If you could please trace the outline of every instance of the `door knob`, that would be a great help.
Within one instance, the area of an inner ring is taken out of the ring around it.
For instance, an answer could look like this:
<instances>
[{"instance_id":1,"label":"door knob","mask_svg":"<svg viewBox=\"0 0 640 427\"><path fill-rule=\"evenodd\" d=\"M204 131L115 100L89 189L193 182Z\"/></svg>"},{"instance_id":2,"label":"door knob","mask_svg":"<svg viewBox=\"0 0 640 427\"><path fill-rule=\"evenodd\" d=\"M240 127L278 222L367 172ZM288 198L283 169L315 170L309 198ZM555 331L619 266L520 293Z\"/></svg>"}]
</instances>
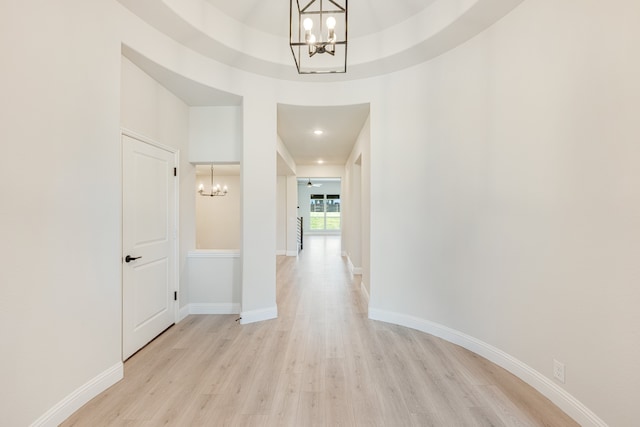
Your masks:
<instances>
[{"instance_id":1,"label":"door knob","mask_svg":"<svg viewBox=\"0 0 640 427\"><path fill-rule=\"evenodd\" d=\"M132 257L129 255L128 254L125 258L125 262L128 263L130 262L138 259L142 257L140 256L136 257Z\"/></svg>"}]
</instances>

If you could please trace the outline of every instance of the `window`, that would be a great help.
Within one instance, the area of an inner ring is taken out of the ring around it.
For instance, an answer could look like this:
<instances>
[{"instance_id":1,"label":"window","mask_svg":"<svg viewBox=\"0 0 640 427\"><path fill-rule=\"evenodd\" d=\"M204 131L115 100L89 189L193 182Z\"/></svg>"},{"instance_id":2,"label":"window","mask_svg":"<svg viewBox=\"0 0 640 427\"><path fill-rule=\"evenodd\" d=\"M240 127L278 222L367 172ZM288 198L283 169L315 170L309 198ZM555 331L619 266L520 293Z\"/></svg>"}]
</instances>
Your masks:
<instances>
[{"instance_id":1,"label":"window","mask_svg":"<svg viewBox=\"0 0 640 427\"><path fill-rule=\"evenodd\" d=\"M341 225L340 202L340 195L311 194L310 199L310 230L320 231L325 230L340 230Z\"/></svg>"}]
</instances>

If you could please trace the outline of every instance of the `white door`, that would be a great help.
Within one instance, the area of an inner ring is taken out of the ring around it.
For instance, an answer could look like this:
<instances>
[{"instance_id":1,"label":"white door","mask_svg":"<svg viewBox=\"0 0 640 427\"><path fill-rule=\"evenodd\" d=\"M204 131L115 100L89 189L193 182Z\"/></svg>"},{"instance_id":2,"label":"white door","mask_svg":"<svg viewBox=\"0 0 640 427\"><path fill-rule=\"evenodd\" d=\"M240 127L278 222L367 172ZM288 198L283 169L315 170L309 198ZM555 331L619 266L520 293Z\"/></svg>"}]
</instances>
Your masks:
<instances>
[{"instance_id":1,"label":"white door","mask_svg":"<svg viewBox=\"0 0 640 427\"><path fill-rule=\"evenodd\" d=\"M175 315L175 206L176 193L174 171L175 157L173 153L130 137L123 134L123 255L123 360L125 360L174 323Z\"/></svg>"}]
</instances>

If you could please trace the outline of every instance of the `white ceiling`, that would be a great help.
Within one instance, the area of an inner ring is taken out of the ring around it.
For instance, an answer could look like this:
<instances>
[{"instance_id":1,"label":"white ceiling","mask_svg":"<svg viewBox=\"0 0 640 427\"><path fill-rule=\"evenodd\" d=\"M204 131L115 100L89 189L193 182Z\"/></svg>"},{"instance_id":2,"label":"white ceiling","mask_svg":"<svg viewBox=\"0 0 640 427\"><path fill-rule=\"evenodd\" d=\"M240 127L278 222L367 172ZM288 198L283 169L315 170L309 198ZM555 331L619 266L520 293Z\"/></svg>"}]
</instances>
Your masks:
<instances>
[{"instance_id":1,"label":"white ceiling","mask_svg":"<svg viewBox=\"0 0 640 427\"><path fill-rule=\"evenodd\" d=\"M436 0L349 0L349 31L350 37L356 38L380 32L404 21L430 6ZM290 3L286 0L244 0L240 1L218 0L205 0L216 8L237 21L266 33L285 38L289 38L289 15ZM311 0L300 0L301 5L306 4Z\"/></svg>"},{"instance_id":2,"label":"white ceiling","mask_svg":"<svg viewBox=\"0 0 640 427\"><path fill-rule=\"evenodd\" d=\"M184 46L204 56L234 68L274 78L307 82L350 80L382 75L427 61L460 45L495 23L524 0L350 0L348 10L349 52L347 58L347 73L297 75L289 44L289 0L161 0L117 0L147 23Z\"/></svg>"},{"instance_id":3,"label":"white ceiling","mask_svg":"<svg viewBox=\"0 0 640 427\"><path fill-rule=\"evenodd\" d=\"M328 81L358 79L387 73L427 61L463 43L500 19L524 0L350 0L349 5L349 67L346 74L298 76L288 48L289 0L193 0L186 2L179 0L118 0L146 22L183 45L203 55L236 68L271 77L302 81ZM278 133L298 165L316 165L321 158L328 165L343 165L369 113L369 105L310 107L278 105ZM148 74L191 106L208 106L241 105L242 97L212 88L186 78L145 57L127 46L123 46L123 54ZM280 158L277 169L283 172L288 168ZM324 131L322 136L313 135L313 130L318 128ZM224 174L223 169L216 169L216 174Z\"/></svg>"},{"instance_id":4,"label":"white ceiling","mask_svg":"<svg viewBox=\"0 0 640 427\"><path fill-rule=\"evenodd\" d=\"M362 128L369 114L369 104L342 106L318 107L298 106L279 104L277 129L280 136L297 165L317 165L320 159L327 165L344 165ZM314 135L316 129L324 131L322 135Z\"/></svg>"},{"instance_id":5,"label":"white ceiling","mask_svg":"<svg viewBox=\"0 0 640 427\"><path fill-rule=\"evenodd\" d=\"M122 49L122 54L155 80L159 82L166 88L184 101L188 106L230 106L241 105L243 97L210 87L196 82L172 71L148 59L148 58L127 46L123 44Z\"/></svg>"}]
</instances>

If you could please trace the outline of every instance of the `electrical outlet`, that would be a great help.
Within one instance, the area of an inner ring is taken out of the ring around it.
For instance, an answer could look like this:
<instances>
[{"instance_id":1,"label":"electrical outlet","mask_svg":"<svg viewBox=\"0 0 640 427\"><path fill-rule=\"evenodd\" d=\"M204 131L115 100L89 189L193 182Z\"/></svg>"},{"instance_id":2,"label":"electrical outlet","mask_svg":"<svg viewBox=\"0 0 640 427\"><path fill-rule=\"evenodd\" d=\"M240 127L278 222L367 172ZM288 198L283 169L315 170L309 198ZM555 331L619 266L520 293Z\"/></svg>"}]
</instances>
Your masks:
<instances>
[{"instance_id":1,"label":"electrical outlet","mask_svg":"<svg viewBox=\"0 0 640 427\"><path fill-rule=\"evenodd\" d=\"M554 359L553 364L553 375L555 379L562 383L565 383L565 365L562 363Z\"/></svg>"}]
</instances>

